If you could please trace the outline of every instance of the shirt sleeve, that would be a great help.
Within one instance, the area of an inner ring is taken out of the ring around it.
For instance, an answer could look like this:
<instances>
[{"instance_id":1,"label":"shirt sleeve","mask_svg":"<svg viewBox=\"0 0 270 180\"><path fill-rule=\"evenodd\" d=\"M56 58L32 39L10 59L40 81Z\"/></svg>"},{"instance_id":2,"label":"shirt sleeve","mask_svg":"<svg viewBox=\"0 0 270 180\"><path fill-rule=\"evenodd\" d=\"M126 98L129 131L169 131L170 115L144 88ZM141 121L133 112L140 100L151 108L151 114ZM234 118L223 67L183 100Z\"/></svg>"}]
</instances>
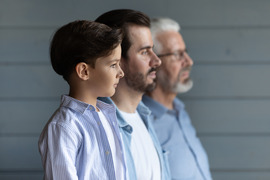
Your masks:
<instances>
[{"instance_id":1,"label":"shirt sleeve","mask_svg":"<svg viewBox=\"0 0 270 180\"><path fill-rule=\"evenodd\" d=\"M59 124L50 124L47 129L47 130L43 135L42 141L40 143L40 151L42 158L44 170L44 179L57 179L74 180L78 180L77 171L75 165L77 152L80 144L80 140L78 136L70 127Z\"/></svg>"}]
</instances>

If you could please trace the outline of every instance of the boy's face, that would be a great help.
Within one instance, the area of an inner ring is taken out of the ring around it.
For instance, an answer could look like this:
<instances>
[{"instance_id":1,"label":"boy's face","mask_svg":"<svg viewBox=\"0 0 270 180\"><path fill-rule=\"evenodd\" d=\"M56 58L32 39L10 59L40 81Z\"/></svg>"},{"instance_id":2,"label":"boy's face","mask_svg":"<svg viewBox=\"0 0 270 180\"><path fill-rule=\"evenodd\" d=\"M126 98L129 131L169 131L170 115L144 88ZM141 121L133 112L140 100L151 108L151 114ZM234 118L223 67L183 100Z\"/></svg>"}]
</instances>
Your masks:
<instances>
[{"instance_id":1,"label":"boy's face","mask_svg":"<svg viewBox=\"0 0 270 180\"><path fill-rule=\"evenodd\" d=\"M121 47L119 44L118 47L112 51L111 55L110 55L106 57L101 57L97 59L95 64L95 68L91 70L89 86L90 86L95 89L95 94L99 97L111 97L115 92L115 88L116 88L120 78L121 78L125 75L124 74L120 66L121 52Z\"/></svg>"},{"instance_id":2,"label":"boy's face","mask_svg":"<svg viewBox=\"0 0 270 180\"><path fill-rule=\"evenodd\" d=\"M151 33L149 28L147 27L135 25L130 25L128 28L129 38L131 45L127 53L128 59L122 62L123 71L126 73L124 78L128 86L135 90L140 92L144 92L149 89L155 88L156 69L161 63L160 59L156 55L153 51L153 43Z\"/></svg>"}]
</instances>

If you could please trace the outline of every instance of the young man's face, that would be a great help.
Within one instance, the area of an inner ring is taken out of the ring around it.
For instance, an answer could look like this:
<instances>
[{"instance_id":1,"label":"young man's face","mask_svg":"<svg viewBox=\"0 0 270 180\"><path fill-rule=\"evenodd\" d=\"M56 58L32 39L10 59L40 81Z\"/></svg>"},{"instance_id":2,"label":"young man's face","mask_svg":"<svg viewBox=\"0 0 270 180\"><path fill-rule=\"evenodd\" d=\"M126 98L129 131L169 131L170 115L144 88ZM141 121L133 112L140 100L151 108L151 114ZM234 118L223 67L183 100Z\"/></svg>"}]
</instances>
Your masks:
<instances>
[{"instance_id":1,"label":"young man's face","mask_svg":"<svg viewBox=\"0 0 270 180\"><path fill-rule=\"evenodd\" d=\"M91 70L90 76L90 80L89 85L95 88L95 92L96 92L98 97L111 97L115 92L115 88L116 88L120 78L121 78L125 75L124 74L120 66L121 52L121 47L119 44L118 47L112 51L111 55L110 55L106 57L101 57L97 59L95 64L95 68Z\"/></svg>"},{"instance_id":2,"label":"young man's face","mask_svg":"<svg viewBox=\"0 0 270 180\"><path fill-rule=\"evenodd\" d=\"M186 50L186 46L182 37L179 32L171 31L165 31L167 32L162 32L158 34L156 38L162 46L161 51L157 54L159 55L171 53L183 54L178 57L174 55L170 55L164 56L160 58L162 60L162 64L157 73L157 80L159 84L163 90L172 92L177 93L185 92L189 90L192 86L192 82L189 76L190 74L191 67L193 64L193 62L189 55L185 52Z\"/></svg>"},{"instance_id":3,"label":"young man's face","mask_svg":"<svg viewBox=\"0 0 270 180\"><path fill-rule=\"evenodd\" d=\"M153 43L150 30L148 27L141 26L135 25L130 25L128 28L128 36L131 43L131 46L128 51L127 54L128 57L122 61L122 66L125 73L125 77L124 78L128 86L135 90L140 92L144 92L148 89L152 89L155 87L156 69L161 63L160 59L156 55L153 51Z\"/></svg>"}]
</instances>

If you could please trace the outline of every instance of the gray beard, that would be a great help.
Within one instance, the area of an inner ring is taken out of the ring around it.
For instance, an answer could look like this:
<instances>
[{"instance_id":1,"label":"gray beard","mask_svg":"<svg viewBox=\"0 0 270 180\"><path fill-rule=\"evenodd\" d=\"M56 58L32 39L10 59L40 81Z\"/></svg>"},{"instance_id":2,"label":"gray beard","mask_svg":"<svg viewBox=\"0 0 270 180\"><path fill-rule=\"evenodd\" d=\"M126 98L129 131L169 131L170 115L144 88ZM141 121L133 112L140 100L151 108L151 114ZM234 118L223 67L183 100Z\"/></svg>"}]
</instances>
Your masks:
<instances>
[{"instance_id":1,"label":"gray beard","mask_svg":"<svg viewBox=\"0 0 270 180\"><path fill-rule=\"evenodd\" d=\"M193 82L190 78L188 79L183 83L179 82L180 78L180 72L178 77L177 82L173 82L169 81L169 77L164 73L160 74L157 75L157 81L161 87L164 92L172 92L177 94L178 93L184 93L190 90L193 86Z\"/></svg>"},{"instance_id":2,"label":"gray beard","mask_svg":"<svg viewBox=\"0 0 270 180\"><path fill-rule=\"evenodd\" d=\"M193 86L193 82L190 78L186 83L177 83L172 89L173 92L176 93L184 93L189 91Z\"/></svg>"}]
</instances>

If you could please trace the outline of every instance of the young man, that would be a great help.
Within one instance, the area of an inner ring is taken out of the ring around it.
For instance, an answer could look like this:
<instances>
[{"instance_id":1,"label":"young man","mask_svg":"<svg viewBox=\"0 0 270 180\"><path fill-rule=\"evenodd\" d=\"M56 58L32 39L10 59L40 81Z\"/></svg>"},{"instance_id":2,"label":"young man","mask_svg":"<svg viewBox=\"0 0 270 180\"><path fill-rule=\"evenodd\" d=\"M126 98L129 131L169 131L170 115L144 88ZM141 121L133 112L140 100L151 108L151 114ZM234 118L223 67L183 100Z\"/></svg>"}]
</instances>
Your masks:
<instances>
[{"instance_id":1,"label":"young man","mask_svg":"<svg viewBox=\"0 0 270 180\"><path fill-rule=\"evenodd\" d=\"M60 106L53 115L41 133L39 141L39 149L42 159L44 171L44 179L87 180L92 179L115 180L125 180L125 164L122 149L121 139L117 123L115 107L97 100L97 97L103 97L112 96L115 92L119 79L123 77L123 72L120 67L121 49L120 45L122 38L121 30L112 29L105 25L94 22L84 21L75 21L61 27L55 34L51 43L50 52L51 62L53 69L67 81L70 87L69 95L63 95Z\"/></svg>"},{"instance_id":2,"label":"young man","mask_svg":"<svg viewBox=\"0 0 270 180\"><path fill-rule=\"evenodd\" d=\"M157 72L157 85L155 89L147 94L150 96L144 96L143 101L150 109L152 111L154 118L153 124L163 149L169 152L168 157L172 179L211 180L207 156L203 147L196 135L196 132L184 107L184 104L176 97L178 93L182 93L188 91L192 86L192 81L189 76L189 75L193 62L186 50L186 47L183 39L180 33L179 34L180 27L177 22L170 19L160 18L151 21L151 30L155 46L155 51L163 63Z\"/></svg>"},{"instance_id":3,"label":"young man","mask_svg":"<svg viewBox=\"0 0 270 180\"><path fill-rule=\"evenodd\" d=\"M150 19L144 14L137 11L125 9L121 9L108 12L98 17L96 21L103 23L112 27L122 28L125 35L121 45L122 49L121 66L126 76L120 81L115 94L111 99L107 98L102 100L115 104L117 107L117 113L118 121L125 149L125 156L130 180L166 180L170 179L165 161L164 162L161 148L150 121L150 111L145 107L141 101L142 96L146 90L151 89L155 86L154 81L156 77L156 68L161 64L160 60L155 54L152 49L153 45L150 29Z\"/></svg>"}]
</instances>

